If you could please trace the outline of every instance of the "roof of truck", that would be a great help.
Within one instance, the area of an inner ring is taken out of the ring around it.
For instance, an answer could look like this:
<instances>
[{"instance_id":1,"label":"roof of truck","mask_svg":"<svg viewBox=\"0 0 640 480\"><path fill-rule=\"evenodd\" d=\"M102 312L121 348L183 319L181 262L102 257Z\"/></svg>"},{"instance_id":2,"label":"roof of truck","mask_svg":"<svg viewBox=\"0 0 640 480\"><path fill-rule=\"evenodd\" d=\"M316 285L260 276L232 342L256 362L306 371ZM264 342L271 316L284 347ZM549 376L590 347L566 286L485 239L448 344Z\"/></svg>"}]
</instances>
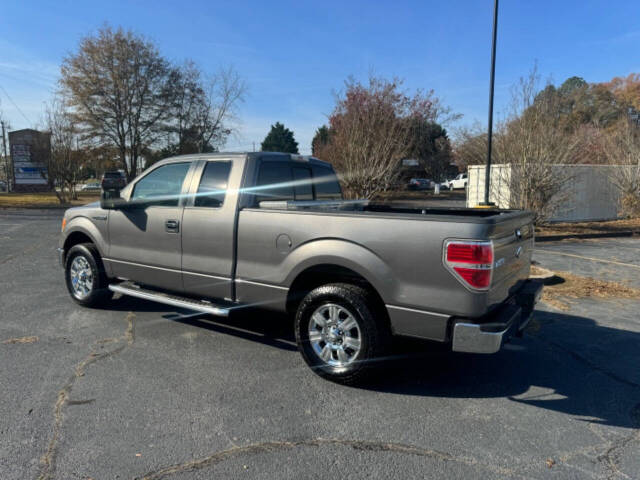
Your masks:
<instances>
[{"instance_id":1,"label":"roof of truck","mask_svg":"<svg viewBox=\"0 0 640 480\"><path fill-rule=\"evenodd\" d=\"M324 161L312 156L278 152L212 152L210 153L187 154L183 155L175 156L164 159L156 163L171 163L176 161L187 160L193 161L194 160L218 158L226 158L259 157L263 159L266 157L275 157L272 159L276 160L284 155L289 157L292 161L306 162L328 166L332 165L328 162Z\"/></svg>"}]
</instances>

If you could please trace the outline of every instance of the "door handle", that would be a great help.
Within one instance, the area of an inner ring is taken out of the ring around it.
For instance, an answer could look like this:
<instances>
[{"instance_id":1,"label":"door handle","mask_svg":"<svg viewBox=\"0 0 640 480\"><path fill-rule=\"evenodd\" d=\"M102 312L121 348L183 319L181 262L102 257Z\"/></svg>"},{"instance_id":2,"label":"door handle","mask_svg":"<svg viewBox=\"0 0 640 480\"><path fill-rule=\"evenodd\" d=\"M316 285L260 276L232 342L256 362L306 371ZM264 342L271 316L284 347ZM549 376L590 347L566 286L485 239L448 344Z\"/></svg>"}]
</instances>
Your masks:
<instances>
[{"instance_id":1,"label":"door handle","mask_svg":"<svg viewBox=\"0 0 640 480\"><path fill-rule=\"evenodd\" d=\"M171 233L175 233L179 231L179 222L176 220L167 220L165 223L166 231Z\"/></svg>"}]
</instances>

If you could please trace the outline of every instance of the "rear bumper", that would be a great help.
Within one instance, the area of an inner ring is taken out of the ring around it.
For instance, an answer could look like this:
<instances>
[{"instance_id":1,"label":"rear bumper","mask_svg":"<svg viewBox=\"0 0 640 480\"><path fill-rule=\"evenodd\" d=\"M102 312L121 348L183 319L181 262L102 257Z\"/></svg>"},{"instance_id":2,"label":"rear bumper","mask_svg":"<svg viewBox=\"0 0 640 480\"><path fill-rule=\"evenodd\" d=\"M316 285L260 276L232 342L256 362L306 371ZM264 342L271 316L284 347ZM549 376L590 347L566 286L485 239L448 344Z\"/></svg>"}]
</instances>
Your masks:
<instances>
[{"instance_id":1,"label":"rear bumper","mask_svg":"<svg viewBox=\"0 0 640 480\"><path fill-rule=\"evenodd\" d=\"M509 301L481 320L465 319L458 319L454 320L452 339L452 351L489 354L499 351L503 344L515 334L521 334L531 319L535 305L540 298L543 288L541 283L530 280L526 282L522 289Z\"/></svg>"}]
</instances>

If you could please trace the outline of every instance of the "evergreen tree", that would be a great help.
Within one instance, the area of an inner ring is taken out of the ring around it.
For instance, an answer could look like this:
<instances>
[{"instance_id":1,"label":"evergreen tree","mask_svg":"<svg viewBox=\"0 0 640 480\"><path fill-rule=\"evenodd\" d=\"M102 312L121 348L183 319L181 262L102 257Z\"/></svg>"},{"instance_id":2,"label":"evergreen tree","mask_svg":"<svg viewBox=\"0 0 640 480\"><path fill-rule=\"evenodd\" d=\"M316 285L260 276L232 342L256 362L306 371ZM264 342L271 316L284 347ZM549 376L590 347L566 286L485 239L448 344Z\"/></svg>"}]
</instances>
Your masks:
<instances>
[{"instance_id":1,"label":"evergreen tree","mask_svg":"<svg viewBox=\"0 0 640 480\"><path fill-rule=\"evenodd\" d=\"M312 155L318 155L321 148L329 143L331 134L330 129L325 125L323 125L317 129L315 134L312 140Z\"/></svg>"},{"instance_id":2,"label":"evergreen tree","mask_svg":"<svg viewBox=\"0 0 640 480\"><path fill-rule=\"evenodd\" d=\"M277 121L276 124L271 126L271 130L267 135L261 145L261 150L266 151L290 153L298 154L298 144L295 139L293 132Z\"/></svg>"}]
</instances>

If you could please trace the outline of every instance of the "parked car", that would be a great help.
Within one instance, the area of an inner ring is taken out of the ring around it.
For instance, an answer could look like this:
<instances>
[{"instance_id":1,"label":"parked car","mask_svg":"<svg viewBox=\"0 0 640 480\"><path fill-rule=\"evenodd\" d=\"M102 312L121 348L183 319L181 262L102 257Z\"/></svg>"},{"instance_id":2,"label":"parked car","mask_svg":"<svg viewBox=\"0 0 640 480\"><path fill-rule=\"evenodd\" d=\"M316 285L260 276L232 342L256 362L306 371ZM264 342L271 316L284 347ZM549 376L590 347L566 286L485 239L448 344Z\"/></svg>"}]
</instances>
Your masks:
<instances>
[{"instance_id":1,"label":"parked car","mask_svg":"<svg viewBox=\"0 0 640 480\"><path fill-rule=\"evenodd\" d=\"M434 188L434 182L429 179L419 178L411 178L407 185L407 189L412 190L426 190Z\"/></svg>"},{"instance_id":2,"label":"parked car","mask_svg":"<svg viewBox=\"0 0 640 480\"><path fill-rule=\"evenodd\" d=\"M360 201L343 201L340 186L331 165L314 158L288 154L258 152L245 154L205 154L175 157L158 162L137 177L114 198L102 197L101 202L66 210L58 250L68 291L75 302L88 308L109 301L114 292L220 316L229 316L237 307L256 306L290 314L295 318L295 336L302 356L315 372L334 381L353 383L369 373L385 354L394 334L444 342L457 352L495 353L511 335L522 332L541 293L541 284L528 280L533 248L533 213L517 210L404 207Z\"/></svg>"},{"instance_id":3,"label":"parked car","mask_svg":"<svg viewBox=\"0 0 640 480\"><path fill-rule=\"evenodd\" d=\"M101 189L101 184L97 182L91 182L93 183L88 183L83 185L80 190L84 192L85 191L100 191Z\"/></svg>"},{"instance_id":4,"label":"parked car","mask_svg":"<svg viewBox=\"0 0 640 480\"><path fill-rule=\"evenodd\" d=\"M108 171L103 174L101 181L101 188L106 191L111 190L120 190L126 186L126 181L125 177L123 173L119 171Z\"/></svg>"},{"instance_id":5,"label":"parked car","mask_svg":"<svg viewBox=\"0 0 640 480\"><path fill-rule=\"evenodd\" d=\"M467 173L460 173L452 180L448 182L450 191L451 190L458 189L465 189L467 186L467 177L468 177Z\"/></svg>"}]
</instances>

